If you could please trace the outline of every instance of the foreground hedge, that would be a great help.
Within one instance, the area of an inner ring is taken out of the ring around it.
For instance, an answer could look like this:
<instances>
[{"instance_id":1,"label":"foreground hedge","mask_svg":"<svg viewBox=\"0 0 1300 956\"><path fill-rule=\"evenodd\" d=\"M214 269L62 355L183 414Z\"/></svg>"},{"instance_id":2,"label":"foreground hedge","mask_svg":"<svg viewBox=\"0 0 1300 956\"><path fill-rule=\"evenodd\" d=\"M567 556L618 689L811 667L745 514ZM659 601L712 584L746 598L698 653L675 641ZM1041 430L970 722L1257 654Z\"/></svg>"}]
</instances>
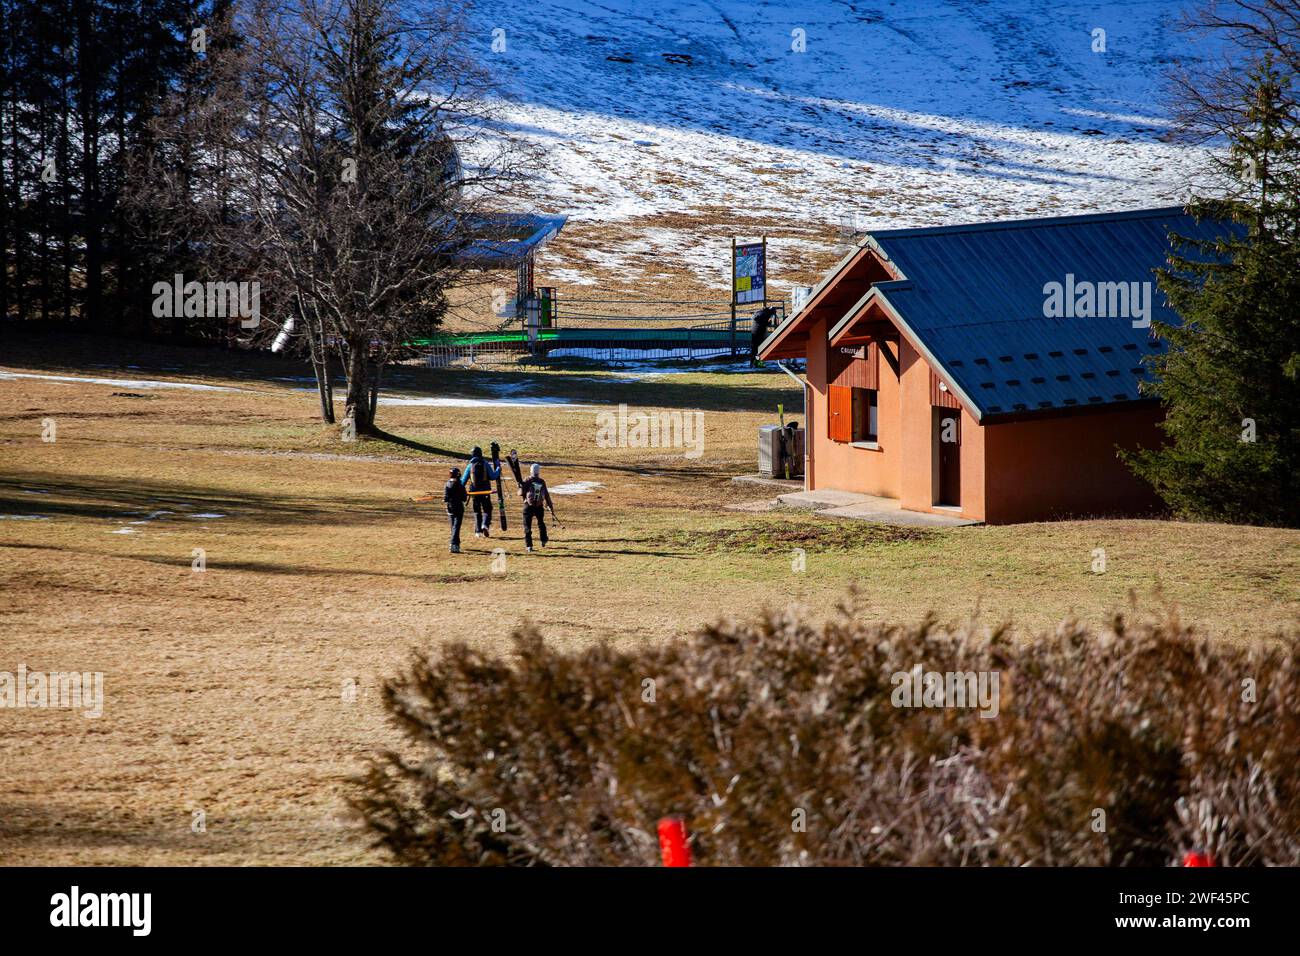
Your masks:
<instances>
[{"instance_id":1,"label":"foreground hedge","mask_svg":"<svg viewBox=\"0 0 1300 956\"><path fill-rule=\"evenodd\" d=\"M1028 644L972 626L947 633L928 621L912 628L866 623L850 605L826 624L814 627L794 612L768 614L748 623L721 622L682 642L623 651L604 646L561 654L528 628L516 634L514 660L487 656L458 643L414 659L409 672L385 686L385 703L412 745L406 757L385 753L355 783L353 803L378 844L412 865L657 865L656 820L673 812L687 816L697 864L717 865L1167 865L1191 849L1207 850L1219 865L1300 865L1300 642L1292 635L1249 648L1210 643L1177 622L1116 618L1095 634L1072 621ZM978 707L897 707L904 672L974 672L999 685L997 716L981 716Z\"/></svg>"}]
</instances>

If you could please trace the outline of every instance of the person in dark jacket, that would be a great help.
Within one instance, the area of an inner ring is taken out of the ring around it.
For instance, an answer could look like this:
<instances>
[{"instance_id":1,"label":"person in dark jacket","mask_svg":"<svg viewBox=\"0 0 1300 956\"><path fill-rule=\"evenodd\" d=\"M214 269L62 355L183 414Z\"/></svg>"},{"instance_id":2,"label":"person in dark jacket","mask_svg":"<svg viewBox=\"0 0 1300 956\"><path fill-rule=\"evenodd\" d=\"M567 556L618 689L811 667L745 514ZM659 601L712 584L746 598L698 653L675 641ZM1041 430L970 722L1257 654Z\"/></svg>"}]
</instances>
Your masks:
<instances>
[{"instance_id":1,"label":"person in dark jacket","mask_svg":"<svg viewBox=\"0 0 1300 956\"><path fill-rule=\"evenodd\" d=\"M520 484L520 493L524 503L523 511L526 551L533 552L532 522L537 521L540 543L544 547L548 541L548 535L545 523L545 507L553 507L546 483L540 476L540 465L535 463L530 467L530 476Z\"/></svg>"},{"instance_id":2,"label":"person in dark jacket","mask_svg":"<svg viewBox=\"0 0 1300 956\"><path fill-rule=\"evenodd\" d=\"M475 537L490 537L492 512L491 494L493 481L500 479L500 464L495 465L483 457L481 447L475 446L472 450L470 459L465 468L462 480L465 490L472 499L475 518Z\"/></svg>"},{"instance_id":3,"label":"person in dark jacket","mask_svg":"<svg viewBox=\"0 0 1300 956\"><path fill-rule=\"evenodd\" d=\"M757 357L759 348L768 335L776 315L775 308L768 306L756 313L752 319L750 361L751 366L757 365L758 361Z\"/></svg>"},{"instance_id":4,"label":"person in dark jacket","mask_svg":"<svg viewBox=\"0 0 1300 956\"><path fill-rule=\"evenodd\" d=\"M449 479L444 487L444 500L449 518L451 531L450 553L461 553L460 540L460 533L465 511L466 492L461 480L460 469L452 467L449 474Z\"/></svg>"}]
</instances>

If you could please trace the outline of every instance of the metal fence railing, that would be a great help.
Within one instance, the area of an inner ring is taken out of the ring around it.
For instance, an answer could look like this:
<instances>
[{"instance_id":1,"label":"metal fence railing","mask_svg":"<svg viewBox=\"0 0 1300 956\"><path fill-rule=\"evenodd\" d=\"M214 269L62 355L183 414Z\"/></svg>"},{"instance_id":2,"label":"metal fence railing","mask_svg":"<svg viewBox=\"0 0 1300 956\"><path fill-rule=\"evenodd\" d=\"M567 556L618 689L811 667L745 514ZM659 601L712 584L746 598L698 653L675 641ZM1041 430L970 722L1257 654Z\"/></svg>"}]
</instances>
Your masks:
<instances>
[{"instance_id":1,"label":"metal fence railing","mask_svg":"<svg viewBox=\"0 0 1300 956\"><path fill-rule=\"evenodd\" d=\"M650 361L693 361L748 357L752 350L753 307L732 316L730 303L698 300L667 301L584 299L557 303L549 324L537 330L531 339L526 331L503 331L441 336L422 345L426 363L432 367L575 359L611 364ZM784 316L785 302L772 302L778 313L774 325ZM651 314L654 308L666 314Z\"/></svg>"},{"instance_id":2,"label":"metal fence railing","mask_svg":"<svg viewBox=\"0 0 1300 956\"><path fill-rule=\"evenodd\" d=\"M515 363L530 356L526 341L521 343L459 344L444 344L427 346L422 351L424 362L429 368L437 368L461 365L498 365Z\"/></svg>"}]
</instances>

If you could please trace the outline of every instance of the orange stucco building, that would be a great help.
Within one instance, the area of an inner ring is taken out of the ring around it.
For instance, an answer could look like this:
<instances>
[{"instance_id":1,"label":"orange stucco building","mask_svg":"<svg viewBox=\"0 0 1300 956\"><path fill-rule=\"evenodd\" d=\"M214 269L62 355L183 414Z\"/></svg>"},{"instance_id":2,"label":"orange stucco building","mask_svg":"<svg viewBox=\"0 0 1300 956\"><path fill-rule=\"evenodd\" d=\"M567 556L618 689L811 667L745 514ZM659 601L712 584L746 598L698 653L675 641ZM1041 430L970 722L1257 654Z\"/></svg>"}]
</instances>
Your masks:
<instances>
[{"instance_id":1,"label":"orange stucco building","mask_svg":"<svg viewBox=\"0 0 1300 956\"><path fill-rule=\"evenodd\" d=\"M1197 223L1177 208L872 233L821 280L803 307L770 334L758 351L762 359L807 358L806 487L867 493L898 499L902 508L998 523L1151 512L1159 500L1119 459L1118 450L1159 444L1160 406L1139 394L1138 385L1149 374L1141 359L1164 347L1150 332L1150 322L1177 322L1155 286L1154 269L1164 266L1171 248L1168 232L1201 237L1221 228L1215 223Z\"/></svg>"}]
</instances>

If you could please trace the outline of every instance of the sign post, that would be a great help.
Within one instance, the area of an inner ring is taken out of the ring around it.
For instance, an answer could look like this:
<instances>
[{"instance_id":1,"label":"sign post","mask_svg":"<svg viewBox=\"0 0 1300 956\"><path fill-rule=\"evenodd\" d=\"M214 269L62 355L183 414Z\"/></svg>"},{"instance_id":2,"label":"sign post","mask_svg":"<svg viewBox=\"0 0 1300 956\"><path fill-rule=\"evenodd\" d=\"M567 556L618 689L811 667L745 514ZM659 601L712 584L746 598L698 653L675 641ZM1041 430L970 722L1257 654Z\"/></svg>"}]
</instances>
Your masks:
<instances>
[{"instance_id":1,"label":"sign post","mask_svg":"<svg viewBox=\"0 0 1300 956\"><path fill-rule=\"evenodd\" d=\"M736 325L736 292L737 282L736 257L737 245L734 235L731 242L732 283L731 281L732 293L730 307L729 335L730 339L730 354L734 357L736 353L735 333Z\"/></svg>"},{"instance_id":2,"label":"sign post","mask_svg":"<svg viewBox=\"0 0 1300 956\"><path fill-rule=\"evenodd\" d=\"M736 339L737 305L766 304L766 236L758 243L738 244L733 236L732 243L732 288L730 334L731 355L736 356Z\"/></svg>"}]
</instances>

